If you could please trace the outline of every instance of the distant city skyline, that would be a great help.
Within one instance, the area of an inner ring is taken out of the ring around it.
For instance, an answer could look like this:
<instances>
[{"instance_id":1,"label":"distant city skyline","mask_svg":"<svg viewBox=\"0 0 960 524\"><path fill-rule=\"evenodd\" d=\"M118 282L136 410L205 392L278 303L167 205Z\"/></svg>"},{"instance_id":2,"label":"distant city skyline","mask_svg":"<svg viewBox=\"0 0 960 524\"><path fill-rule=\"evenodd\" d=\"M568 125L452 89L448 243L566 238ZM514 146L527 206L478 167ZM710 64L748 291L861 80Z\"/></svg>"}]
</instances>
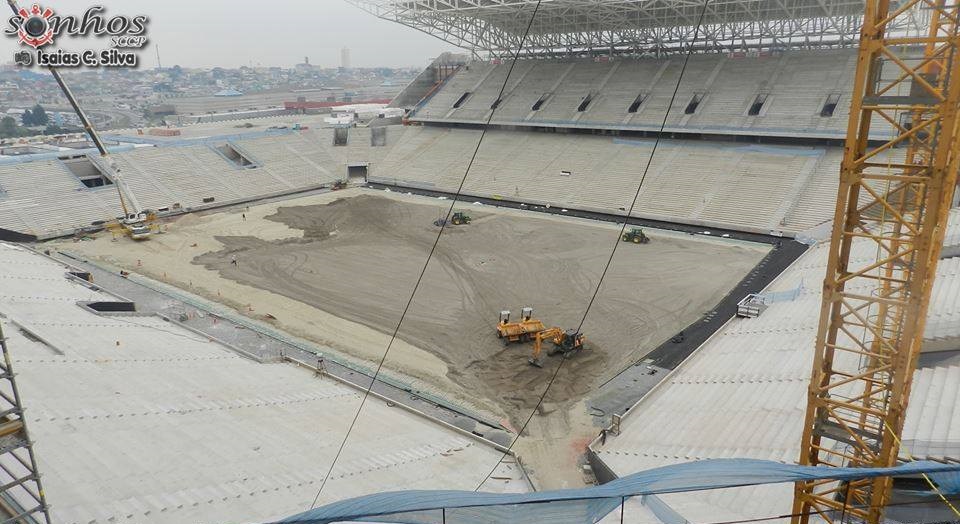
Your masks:
<instances>
[{"instance_id":1,"label":"distant city skyline","mask_svg":"<svg viewBox=\"0 0 960 524\"><path fill-rule=\"evenodd\" d=\"M413 29L380 19L342 0L317 0L307 3L290 0L277 0L264 4L237 2L231 0L173 1L124 0L100 3L106 8L106 14L145 15L150 18L147 35L150 41L140 54L141 69L157 67L157 55L155 45L159 45L160 62L165 67L176 65L187 68L294 66L308 56L312 65L325 68L335 68L341 65L341 49L348 48L351 67L424 67L429 59L445 51L457 51L456 47ZM21 0L21 4L37 2L54 9L58 15L82 15L86 9L99 3L90 0ZM64 49L79 50L85 41L75 37L63 37L56 43ZM101 47L106 43L90 39L90 45ZM7 49L14 48L15 39L7 39Z\"/></svg>"}]
</instances>

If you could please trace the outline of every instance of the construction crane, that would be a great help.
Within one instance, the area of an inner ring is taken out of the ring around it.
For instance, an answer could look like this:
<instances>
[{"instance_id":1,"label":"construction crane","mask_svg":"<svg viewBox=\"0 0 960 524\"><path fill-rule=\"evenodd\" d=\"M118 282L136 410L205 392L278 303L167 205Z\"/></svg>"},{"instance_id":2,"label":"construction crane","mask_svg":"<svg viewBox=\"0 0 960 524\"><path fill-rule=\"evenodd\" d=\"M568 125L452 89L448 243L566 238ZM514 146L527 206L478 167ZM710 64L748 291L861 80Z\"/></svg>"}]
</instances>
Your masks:
<instances>
[{"instance_id":1,"label":"construction crane","mask_svg":"<svg viewBox=\"0 0 960 524\"><path fill-rule=\"evenodd\" d=\"M950 205L956 187L960 144L957 127L960 99L960 38L958 34L958 0L906 0L892 5L888 0L866 0L847 136L822 301L815 356L802 435L800 464L813 466L884 467L896 465L900 452L900 439L913 376L921 348L932 285L944 237ZM892 479L887 477L841 483L816 481L796 483L792 522L836 522L844 519L879 524L891 493ZM929 30L914 34L904 29L917 17L929 17Z\"/></svg>"},{"instance_id":2,"label":"construction crane","mask_svg":"<svg viewBox=\"0 0 960 524\"><path fill-rule=\"evenodd\" d=\"M100 166L105 172L106 177L112 181L117 188L123 216L119 217L113 222L106 225L107 229L125 234L136 240L147 239L155 229L156 214L143 208L134 194L126 184L120 172L119 166L110 157L106 148L95 129L57 69L51 65L47 67L68 101L77 115L85 131L99 152L101 161ZM8 4L15 16L23 17L25 21L37 16L24 9L20 9L15 0L8 0Z\"/></svg>"}]
</instances>

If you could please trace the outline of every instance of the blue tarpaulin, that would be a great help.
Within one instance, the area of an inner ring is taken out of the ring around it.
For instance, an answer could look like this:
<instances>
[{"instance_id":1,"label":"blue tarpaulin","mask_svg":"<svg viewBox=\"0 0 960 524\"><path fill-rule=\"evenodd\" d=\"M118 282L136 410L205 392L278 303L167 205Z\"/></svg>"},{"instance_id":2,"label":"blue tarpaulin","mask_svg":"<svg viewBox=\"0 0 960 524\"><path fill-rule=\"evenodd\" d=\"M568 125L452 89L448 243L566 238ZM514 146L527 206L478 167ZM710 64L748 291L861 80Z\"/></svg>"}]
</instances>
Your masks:
<instances>
[{"instance_id":1,"label":"blue tarpaulin","mask_svg":"<svg viewBox=\"0 0 960 524\"><path fill-rule=\"evenodd\" d=\"M941 492L945 494L952 495L960 494L960 471L952 471L954 472L931 473L929 476L938 486Z\"/></svg>"},{"instance_id":2,"label":"blue tarpaulin","mask_svg":"<svg viewBox=\"0 0 960 524\"><path fill-rule=\"evenodd\" d=\"M764 484L787 483L808 480L849 480L885 476L900 476L927 473L939 478L955 480L960 472L960 464L946 464L928 461L911 462L894 468L834 468L801 466L754 459L715 459L680 464L639 472L598 486L576 489L517 494L501 494L445 490L430 491L424 490L379 493L336 502L278 521L285 524L321 524L356 521L420 524L444 522L451 524L466 524L500 522L539 524L595 522L618 507L623 499L635 496L705 490Z\"/></svg>"}]
</instances>

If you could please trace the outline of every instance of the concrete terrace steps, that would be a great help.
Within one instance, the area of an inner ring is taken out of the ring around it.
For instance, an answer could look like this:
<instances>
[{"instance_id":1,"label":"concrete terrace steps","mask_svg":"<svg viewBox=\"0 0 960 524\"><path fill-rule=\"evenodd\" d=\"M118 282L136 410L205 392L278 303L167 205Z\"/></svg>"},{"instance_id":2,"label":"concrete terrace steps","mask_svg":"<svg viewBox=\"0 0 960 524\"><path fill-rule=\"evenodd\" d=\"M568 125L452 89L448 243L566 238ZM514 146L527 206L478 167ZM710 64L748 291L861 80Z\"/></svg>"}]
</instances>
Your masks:
<instances>
[{"instance_id":1,"label":"concrete terrace steps","mask_svg":"<svg viewBox=\"0 0 960 524\"><path fill-rule=\"evenodd\" d=\"M688 223L702 223L752 231L784 230L789 233L803 231L830 217L833 207L829 199L809 200L795 210L786 199L795 199L790 189L796 182L797 173L804 172L818 155L828 157L809 173L811 187L829 187L836 176L827 164L840 157L830 151L806 147L737 145L707 142L666 140L660 142L645 178L634 214ZM654 147L654 140L491 130L487 132L464 188L466 193L620 213L629 208ZM381 170L370 180L455 191L479 139L480 131L429 127L411 127L384 160Z\"/></svg>"},{"instance_id":2,"label":"concrete terrace steps","mask_svg":"<svg viewBox=\"0 0 960 524\"><path fill-rule=\"evenodd\" d=\"M350 128L350 139L346 147L333 147L332 129L309 130L280 136L266 136L238 140L236 144L259 162L257 168L245 169L233 164L211 149L225 141L213 137L188 143L136 148L112 154L128 186L145 209L191 209L317 188L347 177L347 165L368 165L371 172L404 133L404 127L387 127L387 147L371 147L371 130L367 128ZM71 234L77 229L117 217L121 212L115 187L87 188L57 159L0 165L0 223L1 228L46 238Z\"/></svg>"},{"instance_id":3,"label":"concrete terrace steps","mask_svg":"<svg viewBox=\"0 0 960 524\"><path fill-rule=\"evenodd\" d=\"M605 445L593 444L598 457L617 474L695 459L737 456L796 462L820 305L820 287L829 247L823 244L813 247L768 287L768 291L787 291L805 283L796 300L773 303L759 318L733 319L628 413L617 436L608 438ZM960 453L960 402L960 364L922 368L916 372L903 435L904 445L919 457L955 457ZM694 518L697 504L725 510L744 508L743 519L777 514L779 506L790 503L791 487L771 486L719 491L702 496L672 495L667 501L686 518ZM949 295L959 279L954 263L947 263L938 272L935 294ZM860 261L870 259L875 249L870 243L857 241L852 256ZM930 318L949 313L953 305L931 301ZM747 505L745 496L755 497Z\"/></svg>"},{"instance_id":4,"label":"concrete terrace steps","mask_svg":"<svg viewBox=\"0 0 960 524\"><path fill-rule=\"evenodd\" d=\"M833 117L821 117L820 112L827 97L833 93L842 93L852 80L852 64L857 54L849 50L829 51L790 51L777 56L733 57L722 55L693 55L689 60L667 120L668 126L700 131L740 134L758 133L793 136L799 133L815 133L842 138L845 132L848 104L841 100ZM494 116L494 123L542 125L597 125L628 128L635 126L658 128L666 113L684 62L682 58L672 57L661 59L618 58L609 62L549 60L521 60L514 70L515 82L511 81L506 96ZM502 63L474 62L454 75L447 84L411 118L472 122L483 122L510 66L509 60ZM759 116L749 116L745 113L760 92L770 95ZM696 113L688 116L684 110L695 92L707 95ZM649 94L637 113L630 114L627 109L641 92ZM595 97L585 113L577 113L576 107L589 92ZM452 109L453 104L464 92L473 93L461 109ZM550 95L540 111L531 111L532 106L543 94Z\"/></svg>"},{"instance_id":5,"label":"concrete terrace steps","mask_svg":"<svg viewBox=\"0 0 960 524\"><path fill-rule=\"evenodd\" d=\"M119 205L115 204L116 212L105 206L99 195L105 192L116 202L116 189L107 187L88 190L58 159L8 165L0 167L0 182L7 191L0 199L0 220L10 220L0 222L0 227L17 231L43 235L44 231L71 229L74 225L87 226L93 221L111 219L119 212Z\"/></svg>"},{"instance_id":6,"label":"concrete terrace steps","mask_svg":"<svg viewBox=\"0 0 960 524\"><path fill-rule=\"evenodd\" d=\"M929 339L952 339L960 336L960 257L946 258L939 261L935 283L930 302L930 314L927 321L925 337Z\"/></svg>"},{"instance_id":7,"label":"concrete terrace steps","mask_svg":"<svg viewBox=\"0 0 960 524\"><path fill-rule=\"evenodd\" d=\"M902 456L909 454L921 459L929 456L937 458L948 457L954 459L960 458L960 421L960 406L954 401L960 392L960 365L921 368L914 377L914 384L911 394L910 406L915 402L921 405L919 417L908 419L904 427L901 438L907 450Z\"/></svg>"},{"instance_id":8,"label":"concrete terrace steps","mask_svg":"<svg viewBox=\"0 0 960 524\"><path fill-rule=\"evenodd\" d=\"M343 422L351 419L362 392L334 381L319 380L309 371L287 364L259 364L236 355L227 347L156 317L104 317L75 306L76 299L108 300L113 297L64 278L66 267L17 246L0 244L0 272L5 276L0 306L8 322L25 323L63 351L60 355L16 329L6 331L18 366L20 391L33 400L28 414L54 518L59 522L90 524L149 521L159 523L272 521L309 506L335 453ZM453 431L371 398L332 476L320 503L389 489L401 484L413 489L473 489L463 471L483 471L498 460L502 453L458 431Z\"/></svg>"}]
</instances>

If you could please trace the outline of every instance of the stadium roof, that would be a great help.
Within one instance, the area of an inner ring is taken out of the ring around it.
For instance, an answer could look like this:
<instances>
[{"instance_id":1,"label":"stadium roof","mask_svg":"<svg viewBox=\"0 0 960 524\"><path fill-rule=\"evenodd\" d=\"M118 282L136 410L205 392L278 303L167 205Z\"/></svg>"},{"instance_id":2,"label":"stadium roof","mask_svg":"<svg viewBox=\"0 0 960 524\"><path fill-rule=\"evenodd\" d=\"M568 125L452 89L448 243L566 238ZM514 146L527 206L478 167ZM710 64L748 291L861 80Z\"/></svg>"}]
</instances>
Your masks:
<instances>
[{"instance_id":1,"label":"stadium roof","mask_svg":"<svg viewBox=\"0 0 960 524\"><path fill-rule=\"evenodd\" d=\"M723 51L799 47L848 46L857 43L864 2L860 0L709 0L705 12L703 0L542 0L524 48L524 54L551 55L625 53L670 53L696 40L695 47L706 51ZM412 27L479 54L509 56L515 53L538 0L347 0L379 17ZM700 32L696 31L701 14L703 18Z\"/></svg>"}]
</instances>

